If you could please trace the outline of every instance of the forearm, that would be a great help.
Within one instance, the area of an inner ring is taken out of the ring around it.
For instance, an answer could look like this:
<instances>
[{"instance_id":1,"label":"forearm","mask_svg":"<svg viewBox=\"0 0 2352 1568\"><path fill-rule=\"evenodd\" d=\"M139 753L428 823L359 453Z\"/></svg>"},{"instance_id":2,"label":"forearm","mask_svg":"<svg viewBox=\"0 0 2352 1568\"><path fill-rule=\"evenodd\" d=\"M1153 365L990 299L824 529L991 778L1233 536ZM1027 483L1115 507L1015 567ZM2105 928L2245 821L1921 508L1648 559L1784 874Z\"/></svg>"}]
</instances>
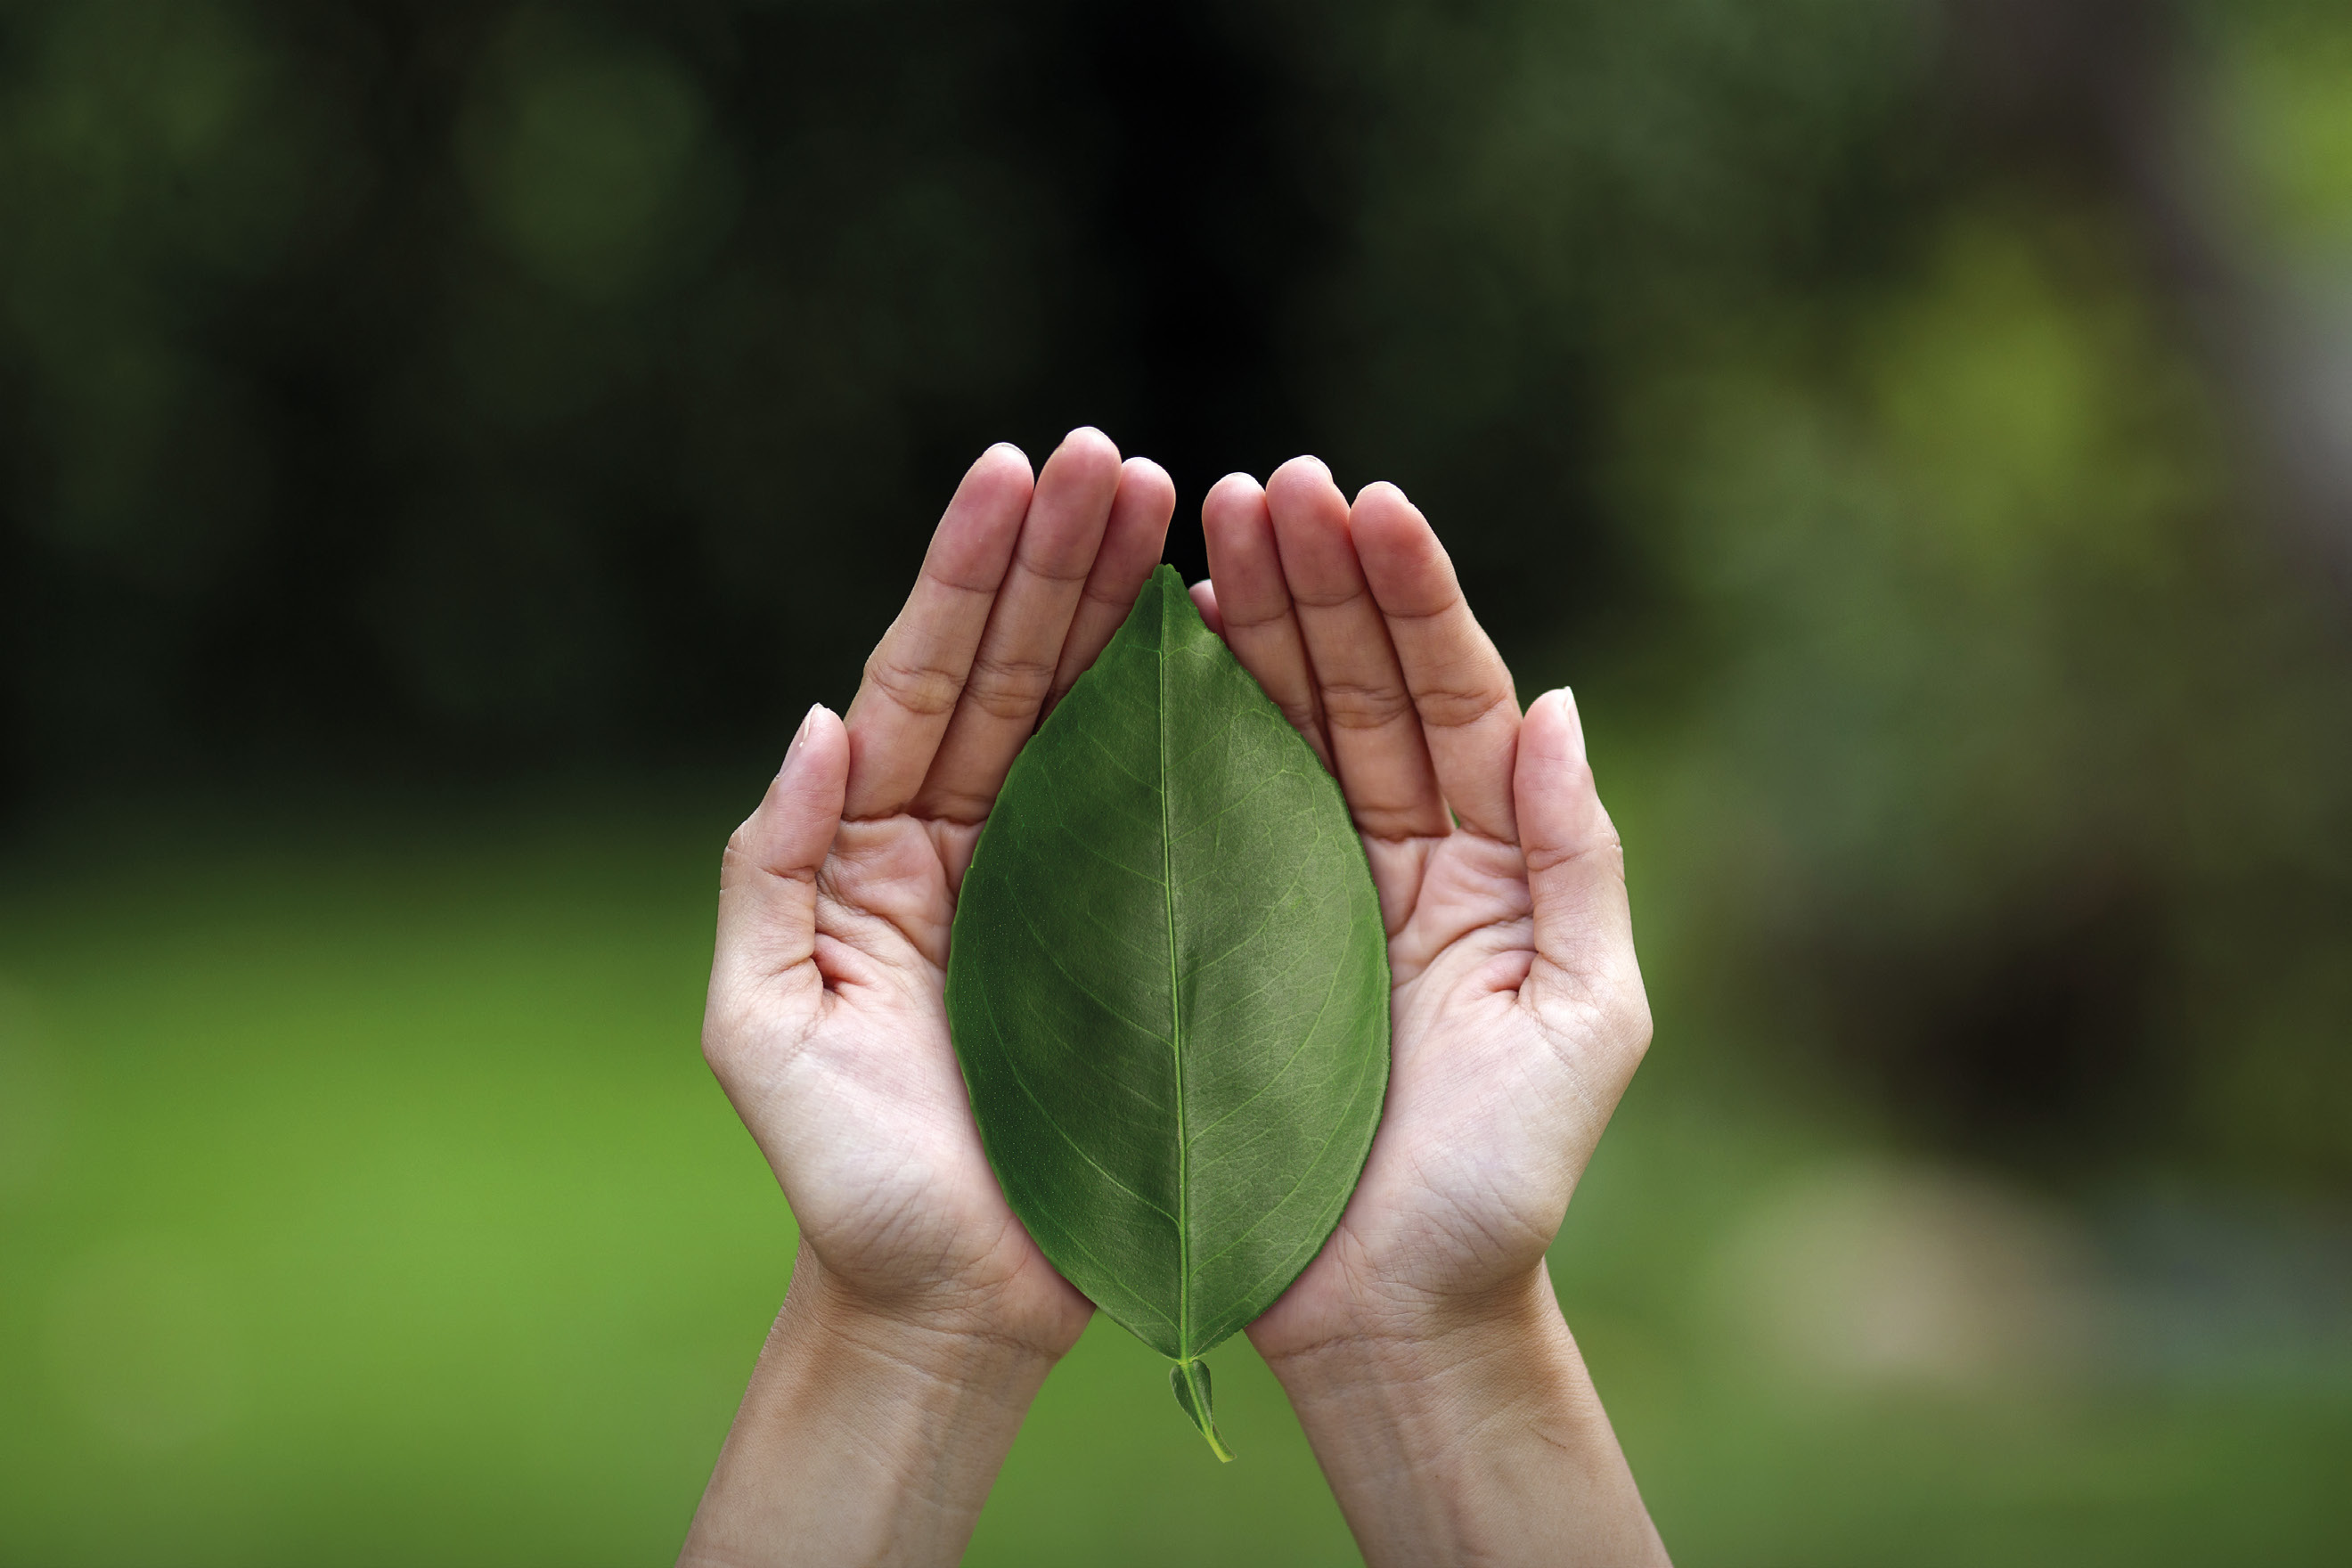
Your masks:
<instances>
[{"instance_id":1,"label":"forearm","mask_svg":"<svg viewBox=\"0 0 2352 1568\"><path fill-rule=\"evenodd\" d=\"M1663 1565L1667 1558L1541 1268L1493 1312L1466 1318L1426 1337L1384 1330L1335 1338L1282 1356L1271 1363L1293 1402L1370 1568L1396 1564Z\"/></svg>"},{"instance_id":2,"label":"forearm","mask_svg":"<svg viewBox=\"0 0 2352 1568\"><path fill-rule=\"evenodd\" d=\"M761 1355L680 1557L681 1568L768 1568L772 1565L950 1564L960 1559L988 1490L1052 1362L1034 1348L967 1333L917 1326L857 1310L828 1284L813 1254L803 1245L786 1300Z\"/></svg>"}]
</instances>

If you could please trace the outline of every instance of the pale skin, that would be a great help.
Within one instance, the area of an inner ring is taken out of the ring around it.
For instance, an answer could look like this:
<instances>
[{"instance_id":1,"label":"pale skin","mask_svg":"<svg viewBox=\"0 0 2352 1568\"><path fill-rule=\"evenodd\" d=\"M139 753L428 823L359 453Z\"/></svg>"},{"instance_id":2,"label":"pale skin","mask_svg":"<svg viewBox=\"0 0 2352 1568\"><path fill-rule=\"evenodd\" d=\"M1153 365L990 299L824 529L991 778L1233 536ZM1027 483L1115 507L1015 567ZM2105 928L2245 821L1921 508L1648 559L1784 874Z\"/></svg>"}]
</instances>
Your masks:
<instances>
[{"instance_id":1,"label":"pale skin","mask_svg":"<svg viewBox=\"0 0 2352 1568\"><path fill-rule=\"evenodd\" d=\"M1666 1560L1549 1283L1544 1250L1650 1036L1616 836L1594 790L1575 706L1564 690L1521 707L1429 523L1393 486L1373 484L1349 502L1319 461L1296 458L1261 486L1238 474L1216 485L1202 506L1212 578L1193 590L1204 616L1333 770L1364 838L1390 937L1393 1067L1382 1122L1359 1187L1329 1244L1247 1333L1287 1392L1369 1564L1649 1564ZM878 646L846 716L812 709L763 802L728 844L704 1043L707 1058L773 1168L802 1230L793 1278L680 1556L686 1565L955 1563L1032 1398L1093 1310L1028 1239L987 1167L947 1031L943 988L956 889L1018 747L1113 635L1159 557L1175 499L1166 474L1081 428L1037 472L1009 446L982 455L944 514L907 606Z\"/></svg>"}]
</instances>

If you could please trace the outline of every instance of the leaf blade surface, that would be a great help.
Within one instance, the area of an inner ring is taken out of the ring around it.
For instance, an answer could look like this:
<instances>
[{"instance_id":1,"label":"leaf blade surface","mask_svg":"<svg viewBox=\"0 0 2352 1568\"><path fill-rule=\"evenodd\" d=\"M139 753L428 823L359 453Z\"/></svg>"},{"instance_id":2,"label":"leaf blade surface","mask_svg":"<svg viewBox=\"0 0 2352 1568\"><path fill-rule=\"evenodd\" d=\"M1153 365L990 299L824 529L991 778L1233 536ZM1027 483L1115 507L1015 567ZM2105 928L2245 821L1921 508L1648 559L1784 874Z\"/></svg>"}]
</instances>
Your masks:
<instances>
[{"instance_id":1,"label":"leaf blade surface","mask_svg":"<svg viewBox=\"0 0 2352 1568\"><path fill-rule=\"evenodd\" d=\"M1390 979L1377 897L1343 798L1312 751L1198 616L1173 569L1161 568L1109 647L1030 742L1009 775L962 885L946 991L951 1029L989 1158L1013 1207L1052 1262L1101 1309L1183 1369L1270 1306L1327 1240L1360 1173L1386 1091ZM1179 1375L1179 1401L1211 1436L1204 1379L1192 1400Z\"/></svg>"}]
</instances>

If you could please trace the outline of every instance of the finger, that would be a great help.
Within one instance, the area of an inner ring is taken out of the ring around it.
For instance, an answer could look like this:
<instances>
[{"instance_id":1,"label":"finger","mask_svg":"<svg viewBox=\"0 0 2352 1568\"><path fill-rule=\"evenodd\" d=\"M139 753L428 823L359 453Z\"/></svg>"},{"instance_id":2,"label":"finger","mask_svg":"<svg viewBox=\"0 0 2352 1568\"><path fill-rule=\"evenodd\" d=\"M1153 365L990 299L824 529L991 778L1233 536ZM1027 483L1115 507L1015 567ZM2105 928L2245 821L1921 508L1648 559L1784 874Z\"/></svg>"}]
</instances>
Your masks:
<instances>
[{"instance_id":1,"label":"finger","mask_svg":"<svg viewBox=\"0 0 2352 1568\"><path fill-rule=\"evenodd\" d=\"M1131 458L1123 465L1100 548L1065 641L1045 710L1049 712L1095 660L1129 615L1144 584L1160 558L1175 502L1175 487L1164 469L1148 458Z\"/></svg>"},{"instance_id":2,"label":"finger","mask_svg":"<svg viewBox=\"0 0 2352 1568\"><path fill-rule=\"evenodd\" d=\"M1643 1042L1646 1041L1647 1018L1634 952L1621 841L1596 793L1574 700L1566 689L1545 693L1530 707L1518 739L1515 773L1517 818L1528 877L1537 957L1521 994L1541 1017L1580 1017L1635 1029L1635 1019L1612 1017L1619 1010L1638 1010Z\"/></svg>"},{"instance_id":3,"label":"finger","mask_svg":"<svg viewBox=\"0 0 2352 1568\"><path fill-rule=\"evenodd\" d=\"M1225 636L1222 614L1218 605L1213 581L1205 579L1191 585L1188 594L1206 626L1222 638Z\"/></svg>"},{"instance_id":4,"label":"finger","mask_svg":"<svg viewBox=\"0 0 2352 1568\"><path fill-rule=\"evenodd\" d=\"M1029 506L1033 488L1027 459L1016 447L1003 443L990 448L968 471L935 531L918 580L905 605L867 661L865 677L845 719L849 739L849 767L844 815L854 819L886 816L905 809L928 774L962 691Z\"/></svg>"},{"instance_id":5,"label":"finger","mask_svg":"<svg viewBox=\"0 0 2352 1568\"><path fill-rule=\"evenodd\" d=\"M1316 693L1315 677L1286 581L1264 490L1246 474L1233 474L1219 481L1202 501L1202 525L1222 634L1234 655L1330 769L1331 756Z\"/></svg>"},{"instance_id":6,"label":"finger","mask_svg":"<svg viewBox=\"0 0 2352 1568\"><path fill-rule=\"evenodd\" d=\"M1384 619L1445 801L1467 828L1507 842L1517 841L1513 769L1521 720L1508 668L1470 611L1449 558L1423 516L1393 484L1375 483L1360 493L1349 513L1349 530L1369 588Z\"/></svg>"},{"instance_id":7,"label":"finger","mask_svg":"<svg viewBox=\"0 0 2352 1568\"><path fill-rule=\"evenodd\" d=\"M970 823L985 818L1014 756L1033 731L1055 678L1065 640L1102 543L1121 469L1118 450L1101 431L1081 426L1066 437L1040 471L1024 523L946 732L909 809L922 817Z\"/></svg>"},{"instance_id":8,"label":"finger","mask_svg":"<svg viewBox=\"0 0 2352 1568\"><path fill-rule=\"evenodd\" d=\"M820 704L806 715L760 806L730 838L722 866L714 985L722 978L769 979L806 966L808 974L797 984L821 989L823 983L814 969L816 879L840 825L849 763L848 735L842 721Z\"/></svg>"},{"instance_id":9,"label":"finger","mask_svg":"<svg viewBox=\"0 0 2352 1568\"><path fill-rule=\"evenodd\" d=\"M1268 483L1266 499L1282 568L1305 641L1337 774L1360 830L1379 838L1444 836L1452 826L1418 718L1381 609L1370 590L1350 534L1348 505L1320 461L1302 457L1282 466Z\"/></svg>"}]
</instances>

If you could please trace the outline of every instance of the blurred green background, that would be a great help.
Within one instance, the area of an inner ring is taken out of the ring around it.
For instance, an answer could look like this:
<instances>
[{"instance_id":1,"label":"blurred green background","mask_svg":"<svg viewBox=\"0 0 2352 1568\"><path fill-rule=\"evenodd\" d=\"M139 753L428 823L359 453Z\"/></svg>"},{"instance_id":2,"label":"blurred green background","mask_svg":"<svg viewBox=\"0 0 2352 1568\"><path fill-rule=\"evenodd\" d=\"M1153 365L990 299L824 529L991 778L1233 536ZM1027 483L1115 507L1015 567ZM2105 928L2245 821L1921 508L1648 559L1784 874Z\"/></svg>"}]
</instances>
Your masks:
<instances>
[{"instance_id":1,"label":"blurred green background","mask_svg":"<svg viewBox=\"0 0 2352 1568\"><path fill-rule=\"evenodd\" d=\"M1573 1207L1553 1272L1670 1547L1688 1564L2338 1563L2352 1540L2352 15L2324 0L1291 0L1168 5L908 0L461 5L436 0L0 0L0 1563L644 1563L673 1554L791 1265L791 1216L695 1050L719 851L809 700L845 701L958 471L990 439L1043 452L1082 420L1170 466L1183 495L1170 557L1198 575L1197 499L1217 474L1319 451L1347 484L1397 479L1429 510L1528 692L1572 680L1630 858L1659 1041ZM974 1563L1349 1563L1354 1550L1276 1390L1238 1341L1214 1357L1233 1467L1211 1465L1140 1347L1100 1325L1047 1385L978 1531Z\"/></svg>"}]
</instances>

